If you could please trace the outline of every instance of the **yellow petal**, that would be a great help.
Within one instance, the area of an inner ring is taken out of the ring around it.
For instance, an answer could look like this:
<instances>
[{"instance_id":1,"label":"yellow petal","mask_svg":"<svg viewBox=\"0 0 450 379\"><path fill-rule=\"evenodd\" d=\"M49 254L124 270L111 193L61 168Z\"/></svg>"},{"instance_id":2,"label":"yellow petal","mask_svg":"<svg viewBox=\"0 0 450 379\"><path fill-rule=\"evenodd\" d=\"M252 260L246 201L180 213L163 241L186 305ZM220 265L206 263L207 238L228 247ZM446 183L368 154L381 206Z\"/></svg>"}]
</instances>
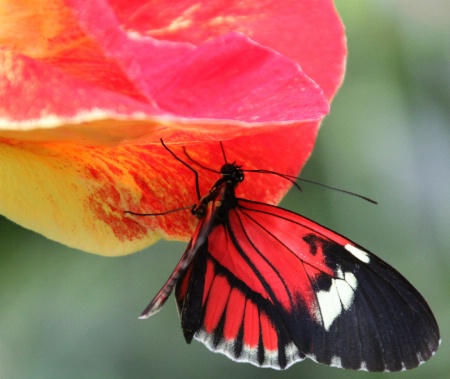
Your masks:
<instances>
[{"instance_id":1,"label":"yellow petal","mask_svg":"<svg viewBox=\"0 0 450 379\"><path fill-rule=\"evenodd\" d=\"M161 171L170 169L163 165L158 165L153 169L147 165L149 161L157 160L162 150L161 146L149 147L128 147L118 148L90 147L71 144L51 144L19 142L4 139L0 144L2 179L0 186L0 213L6 215L13 221L55 240L83 250L109 256L123 255L144 248L163 235L167 238L186 238L189 231L194 225L195 219L187 212L176 217L146 217L145 224L135 218L124 215L124 211L140 203L143 185L154 209L157 208L157 199L165 198L170 190L164 182L164 175ZM145 167L146 178L139 177ZM170 236L163 230L169 230Z\"/></svg>"}]
</instances>

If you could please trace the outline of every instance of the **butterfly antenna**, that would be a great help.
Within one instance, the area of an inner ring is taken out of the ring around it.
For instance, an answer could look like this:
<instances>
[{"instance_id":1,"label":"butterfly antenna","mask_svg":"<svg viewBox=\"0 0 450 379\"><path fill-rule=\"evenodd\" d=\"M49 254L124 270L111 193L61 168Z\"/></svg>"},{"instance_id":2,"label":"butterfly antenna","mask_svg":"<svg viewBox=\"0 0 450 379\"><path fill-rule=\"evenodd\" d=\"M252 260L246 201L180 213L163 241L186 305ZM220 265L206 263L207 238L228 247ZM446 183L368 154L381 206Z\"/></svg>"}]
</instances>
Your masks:
<instances>
[{"instance_id":1,"label":"butterfly antenna","mask_svg":"<svg viewBox=\"0 0 450 379\"><path fill-rule=\"evenodd\" d=\"M195 184L197 196L198 199L202 198L201 197L199 185L199 179L198 172L192 167L187 163L177 156L174 152L170 150L164 142L162 138L161 137L160 141L162 145L174 158L185 166L194 173L195 177Z\"/></svg>"},{"instance_id":2,"label":"butterfly antenna","mask_svg":"<svg viewBox=\"0 0 450 379\"><path fill-rule=\"evenodd\" d=\"M226 156L224 147L222 141L220 141L220 145L222 153L225 163L228 163Z\"/></svg>"},{"instance_id":3,"label":"butterfly antenna","mask_svg":"<svg viewBox=\"0 0 450 379\"><path fill-rule=\"evenodd\" d=\"M275 175L289 181L293 185L300 191L302 192L302 188L300 186L296 181L298 178L290 175L279 173L274 171L266 170L242 170L245 172L262 173L266 174L270 174Z\"/></svg>"},{"instance_id":4,"label":"butterfly antenna","mask_svg":"<svg viewBox=\"0 0 450 379\"><path fill-rule=\"evenodd\" d=\"M368 197L349 191L338 188L331 186L325 185L325 184L306 179L300 178L298 179L301 180L301 181L317 185L326 188L334 190L343 193L357 197L361 199L369 202L373 204L378 204L378 202Z\"/></svg>"},{"instance_id":5,"label":"butterfly antenna","mask_svg":"<svg viewBox=\"0 0 450 379\"><path fill-rule=\"evenodd\" d=\"M291 182L295 187L301 191L301 188L295 180L299 180L308 183L317 185L326 188L331 189L336 191L354 196L360 198L373 204L378 204L376 201L365 196L349 191L334 187L330 186L314 181L307 179L296 177L291 175L283 174L274 171L266 170L245 170L243 171L248 172L263 173L275 175L283 178Z\"/></svg>"},{"instance_id":6,"label":"butterfly antenna","mask_svg":"<svg viewBox=\"0 0 450 379\"><path fill-rule=\"evenodd\" d=\"M190 155L185 147L183 147L183 151L187 158L191 161L197 165L201 168L205 170L219 174L220 172L204 165L198 161L196 160Z\"/></svg>"},{"instance_id":7,"label":"butterfly antenna","mask_svg":"<svg viewBox=\"0 0 450 379\"><path fill-rule=\"evenodd\" d=\"M185 147L183 147L184 154L185 154L188 159L203 169L208 171L213 172L217 174L220 174L220 171L218 171L206 166L193 158L192 158ZM219 141L222 153L224 160L225 163L228 163L226 156L225 150L222 142L220 141Z\"/></svg>"}]
</instances>

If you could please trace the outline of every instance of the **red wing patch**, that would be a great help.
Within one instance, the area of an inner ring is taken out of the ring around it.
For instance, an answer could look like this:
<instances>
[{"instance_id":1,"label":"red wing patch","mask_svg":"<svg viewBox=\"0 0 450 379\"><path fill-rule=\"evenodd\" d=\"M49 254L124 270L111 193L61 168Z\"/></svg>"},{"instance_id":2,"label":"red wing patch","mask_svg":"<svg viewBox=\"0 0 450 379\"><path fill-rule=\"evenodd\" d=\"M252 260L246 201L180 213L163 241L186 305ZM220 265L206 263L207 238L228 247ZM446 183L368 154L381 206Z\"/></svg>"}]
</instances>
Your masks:
<instances>
[{"instance_id":1,"label":"red wing patch","mask_svg":"<svg viewBox=\"0 0 450 379\"><path fill-rule=\"evenodd\" d=\"M272 305L257 294L250 290L231 273L217 262L205 251L200 250L189 272L179 282L176 289L176 296L186 339L192 338L191 332L196 329L194 337L205 344L211 351L220 352L237 361L249 362L262 367L285 368L305 358L293 343L279 316L275 313ZM206 266L206 272L202 296L198 293L199 287L199 281L195 279L198 273L203 271L202 266ZM198 313L192 310L198 307L201 298L202 311Z\"/></svg>"}]
</instances>

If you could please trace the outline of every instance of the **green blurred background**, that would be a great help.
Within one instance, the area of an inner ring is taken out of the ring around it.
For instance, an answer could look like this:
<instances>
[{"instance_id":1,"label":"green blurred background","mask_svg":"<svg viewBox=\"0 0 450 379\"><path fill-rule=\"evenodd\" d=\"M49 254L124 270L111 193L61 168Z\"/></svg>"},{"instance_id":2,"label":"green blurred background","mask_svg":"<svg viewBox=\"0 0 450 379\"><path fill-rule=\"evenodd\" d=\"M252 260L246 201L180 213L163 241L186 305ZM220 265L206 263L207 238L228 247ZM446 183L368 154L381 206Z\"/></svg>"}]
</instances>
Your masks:
<instances>
[{"instance_id":1,"label":"green blurred background","mask_svg":"<svg viewBox=\"0 0 450 379\"><path fill-rule=\"evenodd\" d=\"M304 193L290 192L283 204L357 241L400 270L423 294L434 311L441 328L443 343L436 356L420 368L404 373L390 374L395 378L447 378L450 371L450 279L450 196L450 1L391 0L355 1L338 0L336 4L346 24L350 51L345 84L334 101L331 113L324 122L314 153L302 176L370 196L380 202L377 206L331 191L304 185ZM72 250L0 218L0 379L77 378L249 378L305 378L325 376L335 378L382 378L387 374L371 374L334 369L305 361L281 372L235 363L221 355L211 353L200 343L185 344L173 300L159 314L146 321L138 321L137 316L159 289L180 257L185 244L163 242L131 256L114 259L104 258Z\"/></svg>"}]
</instances>

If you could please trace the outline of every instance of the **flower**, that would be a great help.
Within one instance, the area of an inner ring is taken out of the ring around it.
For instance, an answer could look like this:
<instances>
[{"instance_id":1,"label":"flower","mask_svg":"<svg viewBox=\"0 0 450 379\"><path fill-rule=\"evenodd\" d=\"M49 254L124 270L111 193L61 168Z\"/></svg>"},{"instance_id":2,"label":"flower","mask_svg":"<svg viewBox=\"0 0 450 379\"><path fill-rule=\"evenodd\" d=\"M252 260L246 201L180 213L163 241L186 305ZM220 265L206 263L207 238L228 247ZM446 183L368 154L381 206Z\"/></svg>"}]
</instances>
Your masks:
<instances>
[{"instance_id":1,"label":"flower","mask_svg":"<svg viewBox=\"0 0 450 379\"><path fill-rule=\"evenodd\" d=\"M160 144L160 137L183 158L183 151L177 145L184 145L192 157L207 166L217 169L224 163L218 141L223 141L227 156L248 168L258 168L296 175L310 155L321 119L327 114L331 100L343 78L346 52L343 26L331 0L264 1L256 3L236 1L132 1L32 0L18 3L11 0L1 0L0 24L0 213L20 224L59 242L93 253L112 256L127 254L139 250L160 238L188 239L195 225L195 219L187 210L161 217L129 217L124 210L151 213L182 207L196 202L195 184L192 172L173 158ZM254 175L238 188L239 197L277 203L289 188L289 183L269 175ZM201 191L207 191L216 178L216 174L199 168Z\"/></svg>"}]
</instances>

